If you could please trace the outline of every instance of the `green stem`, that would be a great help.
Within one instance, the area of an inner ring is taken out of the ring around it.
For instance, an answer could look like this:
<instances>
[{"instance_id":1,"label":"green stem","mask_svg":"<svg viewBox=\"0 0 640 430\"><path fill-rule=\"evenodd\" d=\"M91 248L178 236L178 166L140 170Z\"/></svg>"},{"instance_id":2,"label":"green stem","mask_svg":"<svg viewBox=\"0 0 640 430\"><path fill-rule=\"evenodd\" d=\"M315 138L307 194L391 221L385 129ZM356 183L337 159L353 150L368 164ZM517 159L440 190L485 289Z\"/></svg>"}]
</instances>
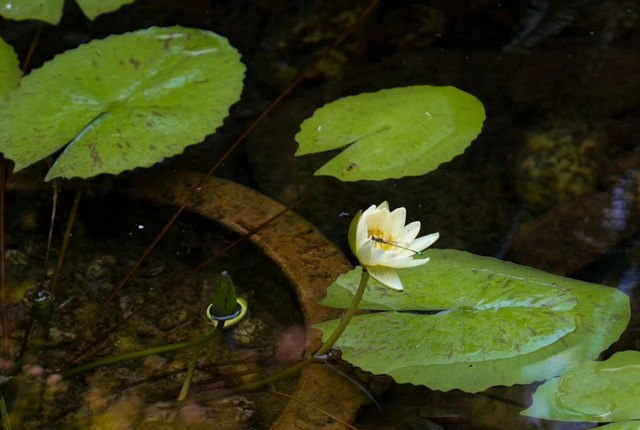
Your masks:
<instances>
[{"instance_id":1,"label":"green stem","mask_svg":"<svg viewBox=\"0 0 640 430\"><path fill-rule=\"evenodd\" d=\"M185 375L185 379L183 384L179 395L177 401L180 402L185 400L188 394L199 356L205 344L201 344L194 350L192 356L190 364Z\"/></svg>"},{"instance_id":2,"label":"green stem","mask_svg":"<svg viewBox=\"0 0 640 430\"><path fill-rule=\"evenodd\" d=\"M177 399L178 404L182 402L187 398L190 388L197 363L200 355L205 344L201 342L195 349L192 354L191 361L189 366L185 375L185 379L182 386L181 390ZM173 422L176 418L178 414L178 410L176 408L168 418L166 422ZM221 320L217 322L216 328L220 330L224 327L225 321Z\"/></svg>"},{"instance_id":3,"label":"green stem","mask_svg":"<svg viewBox=\"0 0 640 430\"><path fill-rule=\"evenodd\" d=\"M370 277L369 273L363 268L362 276L357 290L347 311L342 318L339 324L328 339L315 354L315 356L323 355L329 352L339 338L341 336L355 314L366 289L367 284Z\"/></svg>"},{"instance_id":4,"label":"green stem","mask_svg":"<svg viewBox=\"0 0 640 430\"><path fill-rule=\"evenodd\" d=\"M69 378L77 374L90 370L128 360L168 352L191 348L205 344L214 338L222 329L223 324L218 324L215 328L204 335L191 341L172 344L155 347L140 351L136 351L98 360L76 367L62 373L63 380Z\"/></svg>"},{"instance_id":5,"label":"green stem","mask_svg":"<svg viewBox=\"0 0 640 430\"><path fill-rule=\"evenodd\" d=\"M235 394L245 392L258 390L268 385L287 378L296 374L310 364L315 362L314 357L309 357L304 360L299 362L292 366L262 379L217 392L200 396L193 397L192 400L199 403L216 400Z\"/></svg>"},{"instance_id":6,"label":"green stem","mask_svg":"<svg viewBox=\"0 0 640 430\"><path fill-rule=\"evenodd\" d=\"M0 395L0 413L2 417L2 422L3 426L2 428L6 430L11 430L11 425L9 417L9 414L7 409L5 400L3 395Z\"/></svg>"},{"instance_id":7,"label":"green stem","mask_svg":"<svg viewBox=\"0 0 640 430\"><path fill-rule=\"evenodd\" d=\"M360 302L364 294L370 276L364 268L362 276L357 290L346 313L343 316L339 324L334 330L328 340L322 345L318 351L304 360L286 369L262 379L235 387L217 393L196 397L193 399L198 402L215 400L237 393L257 390L265 386L294 375L310 364L315 363L315 357L321 355L325 354L331 349L342 334L357 311Z\"/></svg>"}]
</instances>

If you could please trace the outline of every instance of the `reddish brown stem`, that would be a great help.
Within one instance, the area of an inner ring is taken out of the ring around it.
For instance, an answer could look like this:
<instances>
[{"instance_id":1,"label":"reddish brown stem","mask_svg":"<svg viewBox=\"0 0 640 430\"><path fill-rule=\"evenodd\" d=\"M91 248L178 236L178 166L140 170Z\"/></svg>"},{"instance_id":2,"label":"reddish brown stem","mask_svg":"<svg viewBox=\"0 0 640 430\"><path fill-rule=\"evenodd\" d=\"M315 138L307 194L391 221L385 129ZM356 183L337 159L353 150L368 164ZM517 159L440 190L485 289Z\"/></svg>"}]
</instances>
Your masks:
<instances>
[{"instance_id":1,"label":"reddish brown stem","mask_svg":"<svg viewBox=\"0 0 640 430\"><path fill-rule=\"evenodd\" d=\"M43 28L43 24L39 24L36 31L22 65L22 69L23 73L26 73L30 66L32 58L40 38Z\"/></svg>"},{"instance_id":2,"label":"reddish brown stem","mask_svg":"<svg viewBox=\"0 0 640 430\"><path fill-rule=\"evenodd\" d=\"M0 154L0 280L2 295L1 312L2 310L2 344L3 356L8 359L11 353L10 349L8 307L9 299L8 288L6 282L5 251L4 222L4 215L6 183L8 176L7 162Z\"/></svg>"},{"instance_id":3,"label":"reddish brown stem","mask_svg":"<svg viewBox=\"0 0 640 430\"><path fill-rule=\"evenodd\" d=\"M52 197L52 206L46 250L45 255L43 275L40 284L41 288L45 288L50 257L53 239L53 235L58 202L58 198L59 194L57 181L54 181L52 189L53 190Z\"/></svg>"},{"instance_id":4,"label":"reddish brown stem","mask_svg":"<svg viewBox=\"0 0 640 430\"><path fill-rule=\"evenodd\" d=\"M72 235L72 231L77 217L78 210L83 188L82 183L76 191L72 207L64 234L63 240L56 265L50 287L51 293L55 295L59 282L61 272L68 247Z\"/></svg>"}]
</instances>

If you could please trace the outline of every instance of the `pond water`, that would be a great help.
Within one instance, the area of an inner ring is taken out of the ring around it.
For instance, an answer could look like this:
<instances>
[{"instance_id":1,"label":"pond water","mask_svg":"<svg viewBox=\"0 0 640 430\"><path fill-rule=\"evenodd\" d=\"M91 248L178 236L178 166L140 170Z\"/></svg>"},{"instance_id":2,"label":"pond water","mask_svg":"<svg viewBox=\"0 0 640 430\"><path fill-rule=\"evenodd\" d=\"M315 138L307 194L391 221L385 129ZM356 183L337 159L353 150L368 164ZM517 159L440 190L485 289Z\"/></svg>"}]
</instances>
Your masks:
<instances>
[{"instance_id":1,"label":"pond water","mask_svg":"<svg viewBox=\"0 0 640 430\"><path fill-rule=\"evenodd\" d=\"M59 52L93 38L152 26L183 25L213 30L225 36L241 52L248 71L243 95L222 128L199 145L189 147L184 154L151 169L152 175L169 176L177 169L205 171L224 156L224 163L214 174L248 185L288 206L305 197L294 209L349 255L345 235L354 212L388 199L392 207L405 206L411 220L421 220L423 232L441 232L436 247L458 249L491 256L620 289L632 298L632 319L624 335L603 357L622 349L640 350L640 318L639 313L640 251L637 232L640 225L640 129L640 7L636 1L619 0L521 1L295 1L137 1L119 11L88 22L74 5L68 4L61 26L45 26L35 48L32 64L35 68ZM331 155L294 156L298 125L320 106L339 97L386 88L421 84L452 85L477 96L488 114L481 134L465 153L431 173L418 177L348 183L312 175ZM587 429L595 424L574 424L522 418L520 404L529 404L533 387L498 388L481 394L431 392L425 388L394 384L386 378L373 378L367 387L379 399L382 411L368 406L353 425L361 429ZM108 193L95 196L82 220L81 235L107 239L120 237L97 254L95 249L83 251L95 265L94 296L104 298L100 289L121 275L122 264L136 258L138 250L121 242L129 236L141 238L137 246L151 240L155 229L134 227L135 215L125 225L100 212L99 198L111 199ZM153 259L135 280L150 292L157 276L163 285L155 294L165 299L173 284L167 274L178 274L196 265L223 241L205 228L177 234L192 220L182 217L174 235L163 241L167 258L155 276ZM38 25L0 20L0 33L24 59ZM209 270L212 275L237 262L238 286L254 283L260 257L227 255ZM303 72L307 75L227 157L229 147L289 84ZM31 262L43 258L43 241L21 232L11 245ZM47 222L41 198L25 197L23 213L12 214L26 224L28 209L39 214L38 229ZM188 298L186 319L193 322L202 296ZM152 345L148 338L138 339L123 329L120 342ZM273 299L267 294L253 299L258 309L269 310ZM121 308L139 299L129 290L118 297ZM300 323L300 315L294 318L268 323L286 326ZM105 200L120 212L129 212L129 204ZM171 312L160 307L151 310L154 321ZM268 420L247 421L246 428L263 428ZM189 334L182 332L164 340L171 343ZM77 305L89 318L95 308ZM84 283L88 267L77 268ZM87 297L87 291L67 294L71 297ZM344 35L345 39L330 51L325 51ZM136 171L125 176L135 185ZM162 222L169 214L154 210ZM105 352L118 350L119 344L110 344ZM96 188L109 187L98 179Z\"/></svg>"},{"instance_id":2,"label":"pond water","mask_svg":"<svg viewBox=\"0 0 640 430\"><path fill-rule=\"evenodd\" d=\"M218 276L223 270L232 273L237 292L251 303L250 317L225 331L223 337L208 342L200 353L191 394L199 395L240 382L250 382L266 371L276 370L299 358L304 347L304 324L294 292L278 268L257 248L248 244L234 247L215 259L210 258L237 240L235 236L220 230L219 226L192 215L183 216L128 283L113 298L115 286L173 213L171 208L134 201L115 193L106 194L103 187L96 195L85 195L57 290L48 339L41 338L46 328L39 319L32 327L29 319L34 304L20 298L37 289L43 275L50 194L39 192L9 194L7 217L13 221L7 238L8 276L12 300L9 308L12 332L12 350L20 350L21 342L31 325L30 338L20 373L14 374L3 392L12 411L15 428L104 428L110 422L118 428L144 428L157 425L172 413L168 401L175 398L184 380L183 375L191 360L193 349L151 354L82 373L57 383L46 377L98 359L196 339L212 329L204 311L213 298ZM175 428L196 423L202 425L216 423L228 428L268 427L287 401L276 395L234 395L202 408L192 404L184 407L175 421ZM290 392L292 381L279 388ZM211 261L202 268L195 267L206 259ZM289 345L297 335L297 347ZM53 249L58 249L57 231ZM63 205L69 195L62 193ZM57 216L66 220L64 211Z\"/></svg>"}]
</instances>

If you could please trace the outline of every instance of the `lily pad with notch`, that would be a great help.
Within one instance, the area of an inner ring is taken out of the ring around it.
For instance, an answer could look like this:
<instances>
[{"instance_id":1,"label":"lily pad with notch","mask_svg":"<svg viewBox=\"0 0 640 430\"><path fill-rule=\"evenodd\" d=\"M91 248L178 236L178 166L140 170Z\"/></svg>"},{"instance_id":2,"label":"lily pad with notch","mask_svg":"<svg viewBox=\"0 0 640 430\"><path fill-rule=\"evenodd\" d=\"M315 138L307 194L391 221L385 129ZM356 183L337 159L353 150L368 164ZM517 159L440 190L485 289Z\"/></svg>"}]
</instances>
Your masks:
<instances>
[{"instance_id":1,"label":"lily pad with notch","mask_svg":"<svg viewBox=\"0 0 640 430\"><path fill-rule=\"evenodd\" d=\"M441 87L424 85L388 89L346 97L336 100L316 110L313 115L302 123L300 132L295 137L299 145L296 156L342 148L346 148L314 173L318 175L330 175L345 181L368 180L379 180L421 175L434 170L441 164L463 153L480 132L486 115L483 106L477 98L454 87L448 86Z\"/></svg>"},{"instance_id":2,"label":"lily pad with notch","mask_svg":"<svg viewBox=\"0 0 640 430\"><path fill-rule=\"evenodd\" d=\"M146 167L183 151L186 146L200 142L222 124L232 104L240 98L245 70L238 52L222 37L210 31L175 26L167 28L156 27L94 41L59 55L22 79L20 86L10 94L0 113L0 151L15 163L15 170L20 170L62 149L61 153L46 176L47 180L58 177L89 177L102 173L114 174L137 167Z\"/></svg>"},{"instance_id":3,"label":"lily pad with notch","mask_svg":"<svg viewBox=\"0 0 640 430\"><path fill-rule=\"evenodd\" d=\"M431 259L428 264L400 271L405 292L392 291L371 279L359 309L378 311L355 316L336 344L342 351L343 359L372 373L391 375L398 383L411 383L445 391L457 388L469 392L477 392L496 385L524 384L557 376L582 361L593 359L619 337L631 317L628 297L616 289L562 277L519 265L460 251L431 249L424 254ZM348 307L360 280L361 269L357 268L337 279L330 287L322 305L341 308ZM322 330L325 340L336 326L337 319L314 326Z\"/></svg>"}]
</instances>

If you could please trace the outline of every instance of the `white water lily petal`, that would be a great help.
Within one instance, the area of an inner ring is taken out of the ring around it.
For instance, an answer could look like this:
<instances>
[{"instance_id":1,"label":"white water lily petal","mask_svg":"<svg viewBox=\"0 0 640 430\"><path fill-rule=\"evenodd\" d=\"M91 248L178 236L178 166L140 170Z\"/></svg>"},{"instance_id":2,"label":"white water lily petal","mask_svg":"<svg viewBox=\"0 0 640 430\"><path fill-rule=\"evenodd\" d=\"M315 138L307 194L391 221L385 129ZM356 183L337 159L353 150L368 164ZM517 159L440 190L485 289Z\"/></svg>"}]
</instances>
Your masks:
<instances>
[{"instance_id":1,"label":"white water lily petal","mask_svg":"<svg viewBox=\"0 0 640 430\"><path fill-rule=\"evenodd\" d=\"M405 225L406 219L406 208L400 208L390 211L386 201L377 206L372 205L363 212L358 212L351 223L349 230L349 245L362 266L370 272L372 276L391 288L401 291L402 285L396 269L418 266L427 263L428 259L414 258L422 251L438 240L439 234L435 233L417 238L421 224L417 221Z\"/></svg>"},{"instance_id":2,"label":"white water lily petal","mask_svg":"<svg viewBox=\"0 0 640 430\"><path fill-rule=\"evenodd\" d=\"M385 261L386 257L386 254L384 250L379 248L374 248L370 246L364 246L359 253L359 260L362 265L366 267L369 266L377 265L381 262Z\"/></svg>"},{"instance_id":3,"label":"white water lily petal","mask_svg":"<svg viewBox=\"0 0 640 430\"><path fill-rule=\"evenodd\" d=\"M434 233L415 239L410 245L411 249L418 252L422 251L430 246L439 239L439 233Z\"/></svg>"},{"instance_id":4,"label":"white water lily petal","mask_svg":"<svg viewBox=\"0 0 640 430\"><path fill-rule=\"evenodd\" d=\"M377 209L387 209L385 210L389 211L389 205L387 201L385 201L381 203L381 204L376 207L377 206L373 205L371 206Z\"/></svg>"},{"instance_id":5,"label":"white water lily petal","mask_svg":"<svg viewBox=\"0 0 640 430\"><path fill-rule=\"evenodd\" d=\"M421 225L420 221L414 221L403 228L399 236L398 240L403 243L410 244L415 240L419 232Z\"/></svg>"},{"instance_id":6,"label":"white water lily petal","mask_svg":"<svg viewBox=\"0 0 640 430\"><path fill-rule=\"evenodd\" d=\"M363 221L367 228L368 228L369 232L374 231L380 230L384 226L388 224L388 214L384 211L375 211L367 216L365 220Z\"/></svg>"},{"instance_id":7,"label":"white water lily petal","mask_svg":"<svg viewBox=\"0 0 640 430\"><path fill-rule=\"evenodd\" d=\"M368 229L363 219L366 213L367 212L363 213L357 226L356 237L356 249L352 251L357 255L360 249L369 241L368 234Z\"/></svg>"},{"instance_id":8,"label":"white water lily petal","mask_svg":"<svg viewBox=\"0 0 640 430\"><path fill-rule=\"evenodd\" d=\"M387 227L388 230L393 236L398 237L405 225L406 217L406 208L398 208L390 213L389 220L389 224Z\"/></svg>"},{"instance_id":9,"label":"white water lily petal","mask_svg":"<svg viewBox=\"0 0 640 430\"><path fill-rule=\"evenodd\" d=\"M388 287L398 291L403 291L403 286L401 281L396 271L390 268L382 266L371 266L366 269L372 277L377 280L381 283Z\"/></svg>"},{"instance_id":10,"label":"white water lily petal","mask_svg":"<svg viewBox=\"0 0 640 430\"><path fill-rule=\"evenodd\" d=\"M395 260L389 261L385 263L386 267L393 268L403 268L419 266L428 262L430 258L422 258L418 259L410 258L409 259L399 260Z\"/></svg>"},{"instance_id":11,"label":"white water lily petal","mask_svg":"<svg viewBox=\"0 0 640 430\"><path fill-rule=\"evenodd\" d=\"M355 215L350 224L348 234L348 242L351 249L354 255L358 255L366 239L366 228L362 219L364 214L362 211L358 211Z\"/></svg>"},{"instance_id":12,"label":"white water lily petal","mask_svg":"<svg viewBox=\"0 0 640 430\"><path fill-rule=\"evenodd\" d=\"M385 265L389 266L388 262L396 262L400 260L413 260L416 253L411 250L399 249L397 253L396 251L394 256L394 252L389 251L385 252L385 258L384 256Z\"/></svg>"},{"instance_id":13,"label":"white water lily petal","mask_svg":"<svg viewBox=\"0 0 640 430\"><path fill-rule=\"evenodd\" d=\"M371 205L370 207L366 209L363 213L363 215L367 216L372 214L373 213L379 210L375 205Z\"/></svg>"}]
</instances>

